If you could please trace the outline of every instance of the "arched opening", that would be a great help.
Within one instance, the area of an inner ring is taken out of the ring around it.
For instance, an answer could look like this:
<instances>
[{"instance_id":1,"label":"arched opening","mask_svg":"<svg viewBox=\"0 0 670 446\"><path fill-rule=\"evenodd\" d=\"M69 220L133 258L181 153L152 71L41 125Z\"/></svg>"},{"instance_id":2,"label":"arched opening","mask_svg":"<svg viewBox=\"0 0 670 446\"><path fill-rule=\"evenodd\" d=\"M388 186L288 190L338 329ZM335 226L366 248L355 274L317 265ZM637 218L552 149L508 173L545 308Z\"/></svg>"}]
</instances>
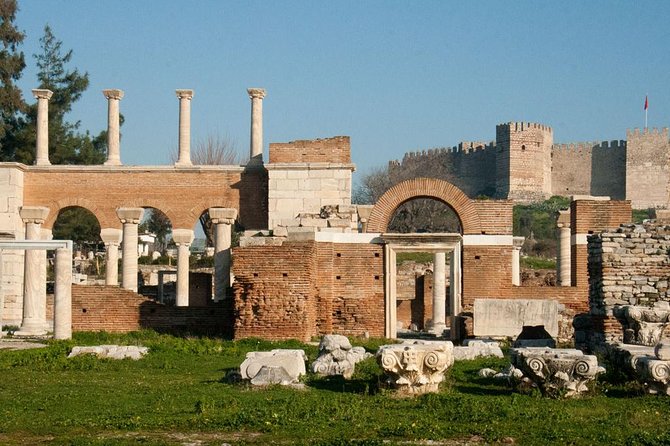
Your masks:
<instances>
[{"instance_id":1,"label":"arched opening","mask_svg":"<svg viewBox=\"0 0 670 446\"><path fill-rule=\"evenodd\" d=\"M176 263L177 251L172 239L172 222L164 212L159 209L151 207L144 207L143 217L138 227L138 292L143 295L155 299L160 302L168 304L174 303L176 294Z\"/></svg>"},{"instance_id":2,"label":"arched opening","mask_svg":"<svg viewBox=\"0 0 670 446\"><path fill-rule=\"evenodd\" d=\"M73 240L74 274L73 280L77 283L86 284L93 284L104 275L104 248L100 235L100 225L96 216L88 209L78 206L67 206L59 211L52 228L52 237L56 240ZM51 274L54 259L49 259L49 275Z\"/></svg>"},{"instance_id":3,"label":"arched opening","mask_svg":"<svg viewBox=\"0 0 670 446\"><path fill-rule=\"evenodd\" d=\"M420 197L410 199L398 206L392 215L386 231L390 233L462 233L462 226L458 216L452 207L442 201L432 198L427 198Z\"/></svg>"}]
</instances>

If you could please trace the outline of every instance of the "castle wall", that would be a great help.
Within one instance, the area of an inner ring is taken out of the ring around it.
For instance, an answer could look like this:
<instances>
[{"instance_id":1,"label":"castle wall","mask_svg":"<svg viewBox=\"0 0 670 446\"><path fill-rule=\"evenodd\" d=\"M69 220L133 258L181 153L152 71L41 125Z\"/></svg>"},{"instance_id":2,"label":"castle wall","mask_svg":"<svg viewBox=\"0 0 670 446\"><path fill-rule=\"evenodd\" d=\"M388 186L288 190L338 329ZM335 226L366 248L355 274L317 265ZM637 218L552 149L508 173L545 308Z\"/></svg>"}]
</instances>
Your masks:
<instances>
[{"instance_id":1,"label":"castle wall","mask_svg":"<svg viewBox=\"0 0 670 446\"><path fill-rule=\"evenodd\" d=\"M613 199L620 200L625 198L625 184L624 180L626 169L626 141L606 141L600 143L590 142L571 144L555 144L552 148L552 195L581 195L608 196Z\"/></svg>"},{"instance_id":2,"label":"castle wall","mask_svg":"<svg viewBox=\"0 0 670 446\"><path fill-rule=\"evenodd\" d=\"M626 199L631 201L633 208L639 209L653 207L667 207L669 199L669 175L668 156L670 148L668 129L650 129L627 131L626 172Z\"/></svg>"},{"instance_id":3,"label":"castle wall","mask_svg":"<svg viewBox=\"0 0 670 446\"><path fill-rule=\"evenodd\" d=\"M24 239L24 226L19 214L19 209L23 206L24 194L24 173L18 164L7 164L0 165L0 240L6 239L10 240L14 239L19 240ZM23 263L24 255L23 251L7 250L2 253L2 268L1 285L4 296L4 307L2 313L3 324L19 325L22 317L23 293Z\"/></svg>"},{"instance_id":4,"label":"castle wall","mask_svg":"<svg viewBox=\"0 0 670 446\"><path fill-rule=\"evenodd\" d=\"M299 213L319 213L322 207L328 205L350 205L352 188L351 178L354 167L350 158L350 145L348 136L308 141L296 141L288 143L270 143L270 163L265 166L268 172L268 227L272 229L279 225L290 226Z\"/></svg>"}]
</instances>

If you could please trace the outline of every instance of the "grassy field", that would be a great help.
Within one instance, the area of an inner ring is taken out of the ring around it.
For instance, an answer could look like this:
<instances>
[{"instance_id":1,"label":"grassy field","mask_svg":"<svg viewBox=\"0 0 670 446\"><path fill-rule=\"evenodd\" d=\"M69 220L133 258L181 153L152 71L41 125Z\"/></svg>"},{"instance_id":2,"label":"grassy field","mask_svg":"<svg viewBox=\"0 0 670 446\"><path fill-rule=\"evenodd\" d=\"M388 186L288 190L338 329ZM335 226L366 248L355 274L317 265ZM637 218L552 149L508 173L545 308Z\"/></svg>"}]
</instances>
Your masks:
<instances>
[{"instance_id":1,"label":"grassy field","mask_svg":"<svg viewBox=\"0 0 670 446\"><path fill-rule=\"evenodd\" d=\"M290 342L276 344L257 340L236 342L207 339L184 339L147 332L125 335L77 334L73 341L51 343L47 349L0 352L0 444L122 445L127 444L187 445L246 445L293 444L317 446L435 444L454 445L474 444L563 445L647 445L670 444L670 397L642 395L639 385L611 380L600 381L594 394L579 400L553 400L542 398L538 392L519 393L505 385L476 376L480 367L504 368L506 360L489 359L457 363L449 372L441 393L412 398L398 398L381 386L380 370L372 359L360 364L352 381L307 376L304 390L276 387L259 390L242 383L228 383L225 375L239 366L247 351L286 347L305 347L311 362L316 356L316 347ZM66 359L72 345L90 345L106 343L139 344L152 348L150 354L140 361L101 360L88 356ZM373 352L381 340L364 345Z\"/></svg>"}]
</instances>

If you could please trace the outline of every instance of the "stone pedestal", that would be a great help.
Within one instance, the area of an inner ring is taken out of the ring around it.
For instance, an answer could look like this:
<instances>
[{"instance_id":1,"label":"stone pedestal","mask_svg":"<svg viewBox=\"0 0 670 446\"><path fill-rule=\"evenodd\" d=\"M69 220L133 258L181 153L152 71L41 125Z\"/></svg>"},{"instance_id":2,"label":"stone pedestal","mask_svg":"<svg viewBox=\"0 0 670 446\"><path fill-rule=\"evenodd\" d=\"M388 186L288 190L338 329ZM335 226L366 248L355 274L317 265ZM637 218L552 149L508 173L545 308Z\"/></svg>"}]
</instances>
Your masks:
<instances>
[{"instance_id":1,"label":"stone pedestal","mask_svg":"<svg viewBox=\"0 0 670 446\"><path fill-rule=\"evenodd\" d=\"M263 123L262 100L266 95L266 91L261 88L250 88L247 90L251 101L251 117L250 152L250 157L249 164L261 164L263 161Z\"/></svg>"},{"instance_id":2,"label":"stone pedestal","mask_svg":"<svg viewBox=\"0 0 670 446\"><path fill-rule=\"evenodd\" d=\"M187 229L173 229L172 234L172 238L178 248L177 275L177 283L176 306L189 306L189 267L190 247L194 238L194 234L193 230Z\"/></svg>"},{"instance_id":3,"label":"stone pedestal","mask_svg":"<svg viewBox=\"0 0 670 446\"><path fill-rule=\"evenodd\" d=\"M36 128L36 154L35 165L50 165L48 149L48 103L53 94L53 92L47 89L33 89L32 92L35 98L38 99L38 106Z\"/></svg>"},{"instance_id":4,"label":"stone pedestal","mask_svg":"<svg viewBox=\"0 0 670 446\"><path fill-rule=\"evenodd\" d=\"M136 292L138 288L138 280L137 276L138 272L138 225L142 219L144 212L143 208L118 208L117 214L123 226L122 264L122 287Z\"/></svg>"},{"instance_id":5,"label":"stone pedestal","mask_svg":"<svg viewBox=\"0 0 670 446\"><path fill-rule=\"evenodd\" d=\"M121 165L120 154L120 133L119 110L119 103L124 95L124 91L117 89L107 89L102 91L104 95L108 100L108 131L107 135L108 151L108 158L104 165Z\"/></svg>"},{"instance_id":6,"label":"stone pedestal","mask_svg":"<svg viewBox=\"0 0 670 446\"><path fill-rule=\"evenodd\" d=\"M416 341L401 344L385 345L381 346L377 352L377 360L387 377L388 384L400 393L408 395L429 393L439 391L439 384L444 380L444 373L453 363L453 344L449 341Z\"/></svg>"},{"instance_id":7,"label":"stone pedestal","mask_svg":"<svg viewBox=\"0 0 670 446\"><path fill-rule=\"evenodd\" d=\"M70 339L72 336L72 298L71 294L72 274L72 250L67 248L60 248L56 250L55 263L55 277L54 304L54 339Z\"/></svg>"},{"instance_id":8,"label":"stone pedestal","mask_svg":"<svg viewBox=\"0 0 670 446\"><path fill-rule=\"evenodd\" d=\"M190 154L190 124L191 120L190 115L190 107L193 96L193 90L187 89L176 89L176 94L179 99L179 150L178 159L175 164L178 166L188 166L192 165Z\"/></svg>"},{"instance_id":9,"label":"stone pedestal","mask_svg":"<svg viewBox=\"0 0 670 446\"><path fill-rule=\"evenodd\" d=\"M570 216L570 210L560 210L557 225L559 233L558 236L558 251L557 272L558 284L561 286L571 286L571 239Z\"/></svg>"},{"instance_id":10,"label":"stone pedestal","mask_svg":"<svg viewBox=\"0 0 670 446\"><path fill-rule=\"evenodd\" d=\"M215 302L224 299L226 291L230 286L231 250L231 230L237 216L237 209L231 208L209 208L209 216L215 228L215 248L214 252L215 260Z\"/></svg>"},{"instance_id":11,"label":"stone pedestal","mask_svg":"<svg viewBox=\"0 0 670 446\"><path fill-rule=\"evenodd\" d=\"M120 244L122 240L123 234L122 230L114 228L105 228L101 230L101 238L104 243L106 251L106 271L105 284L108 286L118 286L118 258L119 260L118 252Z\"/></svg>"},{"instance_id":12,"label":"stone pedestal","mask_svg":"<svg viewBox=\"0 0 670 446\"><path fill-rule=\"evenodd\" d=\"M438 336L442 336L446 328L445 322L446 318L446 254L443 252L438 252L434 254L433 294L433 316L432 320L431 331Z\"/></svg>"},{"instance_id":13,"label":"stone pedestal","mask_svg":"<svg viewBox=\"0 0 670 446\"><path fill-rule=\"evenodd\" d=\"M268 352L249 352L240 367L240 372L242 379L250 379L252 384L257 385L279 384L286 385L298 383L300 376L306 375L305 361L308 359L303 350L295 349L275 349Z\"/></svg>"},{"instance_id":14,"label":"stone pedestal","mask_svg":"<svg viewBox=\"0 0 670 446\"><path fill-rule=\"evenodd\" d=\"M553 397L563 396L568 397L578 396L589 390L587 385L594 380L599 373L603 373L605 369L599 366L595 355L585 355L580 350L570 349L530 348L511 349L511 361L513 366L521 370L525 376L538 386L543 395Z\"/></svg>"},{"instance_id":15,"label":"stone pedestal","mask_svg":"<svg viewBox=\"0 0 670 446\"><path fill-rule=\"evenodd\" d=\"M23 314L21 326L17 334L30 336L46 334L46 283L42 284L42 280L46 280L46 250L27 250L25 254L24 271L24 283ZM42 239L41 226L48 215L49 209L45 207L29 207L25 206L20 209L19 213L26 226L25 240L38 240Z\"/></svg>"}]
</instances>

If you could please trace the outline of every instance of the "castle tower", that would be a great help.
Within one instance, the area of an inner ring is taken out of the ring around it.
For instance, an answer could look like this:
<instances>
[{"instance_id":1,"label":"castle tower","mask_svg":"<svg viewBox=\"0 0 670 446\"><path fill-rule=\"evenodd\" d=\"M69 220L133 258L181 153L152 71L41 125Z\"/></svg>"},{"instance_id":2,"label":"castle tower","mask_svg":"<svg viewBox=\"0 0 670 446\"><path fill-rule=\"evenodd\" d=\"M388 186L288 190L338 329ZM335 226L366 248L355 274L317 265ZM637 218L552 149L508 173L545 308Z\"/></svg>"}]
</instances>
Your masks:
<instances>
[{"instance_id":1,"label":"castle tower","mask_svg":"<svg viewBox=\"0 0 670 446\"><path fill-rule=\"evenodd\" d=\"M669 186L670 178L668 160L670 153L670 146L668 128L660 129L641 129L627 130L626 161L626 199L631 201L633 209L639 209L665 207L669 205Z\"/></svg>"},{"instance_id":2,"label":"castle tower","mask_svg":"<svg viewBox=\"0 0 670 446\"><path fill-rule=\"evenodd\" d=\"M518 122L496 125L496 197L501 198L507 198L522 202L530 202L543 200L551 196L551 153L553 142L553 133L551 128L542 124Z\"/></svg>"}]
</instances>

